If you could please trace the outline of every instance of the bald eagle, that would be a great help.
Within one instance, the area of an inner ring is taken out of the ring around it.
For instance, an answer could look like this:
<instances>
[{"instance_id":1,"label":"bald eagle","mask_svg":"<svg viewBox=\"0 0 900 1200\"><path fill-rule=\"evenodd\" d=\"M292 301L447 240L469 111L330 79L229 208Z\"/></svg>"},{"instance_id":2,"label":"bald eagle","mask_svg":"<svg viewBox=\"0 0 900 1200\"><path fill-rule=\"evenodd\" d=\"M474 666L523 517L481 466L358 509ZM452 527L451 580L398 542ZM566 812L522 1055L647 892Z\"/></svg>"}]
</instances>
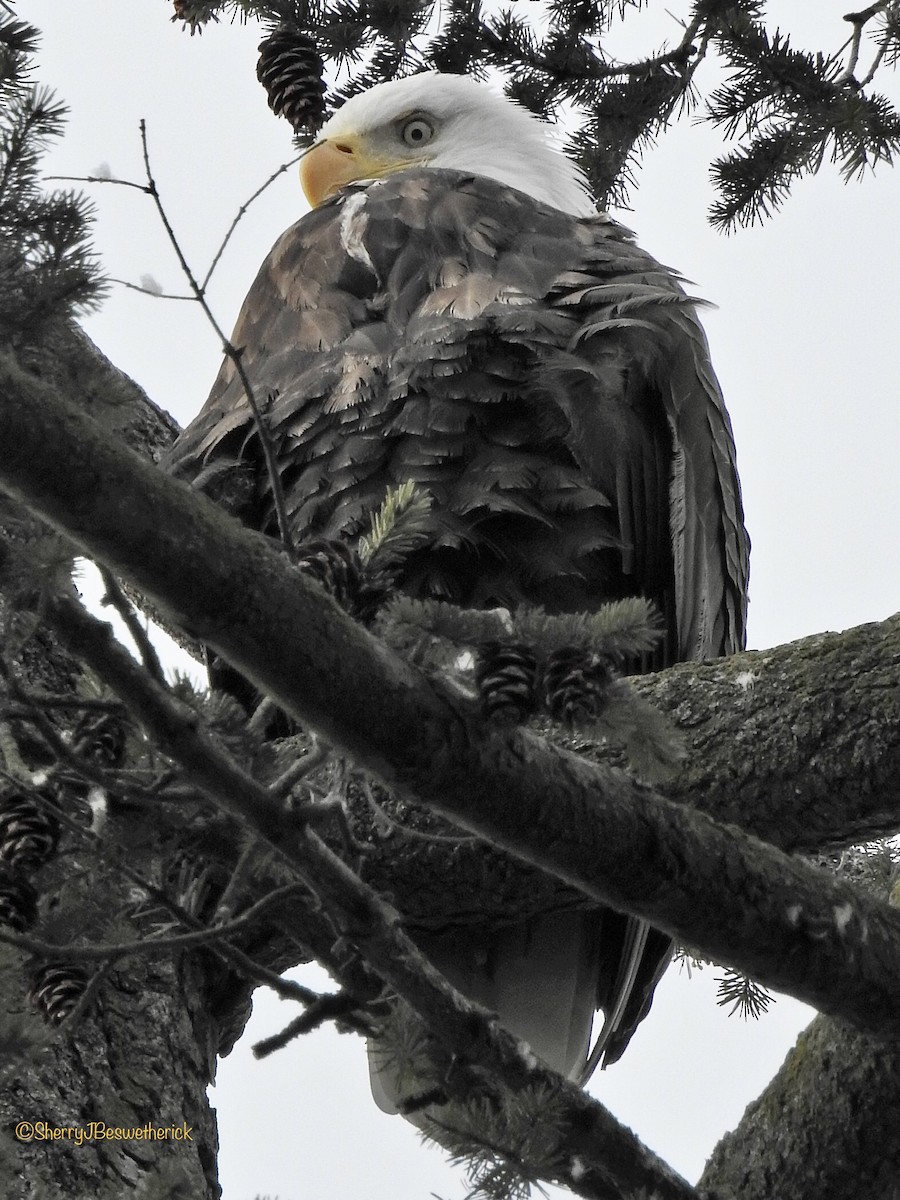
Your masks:
<instances>
[{"instance_id":1,"label":"bald eagle","mask_svg":"<svg viewBox=\"0 0 900 1200\"><path fill-rule=\"evenodd\" d=\"M484 85L463 77L428 73L380 85L351 99L333 115L302 162L302 184L313 209L279 238L249 291L233 336L273 445L293 537L356 539L389 489L411 479L433 496L434 538L411 559L401 585L412 594L478 607L538 604L556 612L583 611L622 596L648 596L661 612L666 632L652 667L731 653L744 645L748 554L731 430L703 332L677 277L637 246L628 230L594 208L579 171L554 144L551 127ZM616 1061L645 1012L671 950L668 937L623 914L562 912L504 932L422 937L423 946L454 984L489 1008L562 1074L578 1078L585 1068L594 1011L604 1009L604 1025L592 1060ZM245 390L232 361L226 359L202 411L176 442L168 467L200 487L234 466L251 475L239 507L246 522L277 534L271 484ZM372 1076L376 1100L394 1112L399 1086L385 1065Z\"/></svg>"}]
</instances>

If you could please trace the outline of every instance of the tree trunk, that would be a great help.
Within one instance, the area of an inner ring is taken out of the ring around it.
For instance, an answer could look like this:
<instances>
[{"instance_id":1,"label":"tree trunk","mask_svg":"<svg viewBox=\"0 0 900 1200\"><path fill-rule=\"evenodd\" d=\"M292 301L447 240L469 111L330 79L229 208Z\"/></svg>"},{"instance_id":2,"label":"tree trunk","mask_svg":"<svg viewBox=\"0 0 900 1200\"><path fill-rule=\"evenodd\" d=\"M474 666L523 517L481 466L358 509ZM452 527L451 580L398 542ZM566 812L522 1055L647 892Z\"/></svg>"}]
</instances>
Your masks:
<instances>
[{"instance_id":1,"label":"tree trunk","mask_svg":"<svg viewBox=\"0 0 900 1200\"><path fill-rule=\"evenodd\" d=\"M218 1197L215 1118L205 1096L214 1067L216 1030L205 1001L206 965L203 959L131 956L100 970L89 985L84 1009L59 1025L43 1021L26 995L40 960L6 944L0 947L2 1075L0 1106L4 1135L0 1157L0 1191L11 1200L35 1197L61 1198L180 1197L202 1200ZM154 458L176 433L174 422L150 403L144 393L106 360L77 327L58 322L21 356L31 372L64 392L114 436L122 437L134 448ZM64 830L57 856L33 876L43 922L61 943L81 943L84 934L135 905L126 879L72 830ZM4 577L0 604L6 652L22 644L16 685L57 695L74 694L84 673L42 627L32 629L35 613L22 609L22 580ZM135 811L108 817L130 842L131 864L151 878L159 868L158 847L139 834L147 816ZM0 511L7 548L35 548L48 531L7 497L0 497ZM83 824L84 796L62 787L55 796ZM45 765L25 761L26 775L13 782L7 760L4 796ZM119 919L113 925L124 940L138 935L134 927ZM68 985L58 979L45 995L51 1006ZM15 721L4 732L23 734L24 725ZM7 690L5 709L21 708ZM88 977L100 964L80 964Z\"/></svg>"},{"instance_id":2,"label":"tree trunk","mask_svg":"<svg viewBox=\"0 0 900 1200\"><path fill-rule=\"evenodd\" d=\"M178 970L170 961L132 958L104 978L86 1015L72 1027L49 1029L32 1013L23 1014L24 984L18 964L4 961L4 1068L0 1104L6 1144L0 1165L3 1195L10 1200L83 1197L118 1200L123 1196L212 1200L220 1195L216 1170L217 1127L205 1093L212 1056L205 1048L208 1022L201 1008L199 981L189 968Z\"/></svg>"}]
</instances>

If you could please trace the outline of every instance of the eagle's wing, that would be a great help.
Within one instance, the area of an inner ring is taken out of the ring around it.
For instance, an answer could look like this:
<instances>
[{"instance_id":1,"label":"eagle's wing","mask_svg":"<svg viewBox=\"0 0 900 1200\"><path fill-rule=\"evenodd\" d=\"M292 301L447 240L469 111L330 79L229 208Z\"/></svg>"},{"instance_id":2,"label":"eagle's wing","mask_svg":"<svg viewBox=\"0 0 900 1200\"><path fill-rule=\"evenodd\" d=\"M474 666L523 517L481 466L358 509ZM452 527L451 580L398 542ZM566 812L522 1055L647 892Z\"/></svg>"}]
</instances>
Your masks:
<instances>
[{"instance_id":1,"label":"eagle's wing","mask_svg":"<svg viewBox=\"0 0 900 1200\"><path fill-rule=\"evenodd\" d=\"M731 425L693 302L688 299L677 276L635 245L629 232L606 216L575 222L579 266L561 274L551 301L577 315L577 362L559 365L567 384L558 402L567 406L573 429L572 449L592 480L614 498L622 544L623 569L638 589L655 599L666 617L669 636L663 662L710 658L742 648L745 639L749 545L745 530ZM579 386L578 373L593 370L601 376L596 387Z\"/></svg>"},{"instance_id":2,"label":"eagle's wing","mask_svg":"<svg viewBox=\"0 0 900 1200\"><path fill-rule=\"evenodd\" d=\"M552 609L584 610L621 595L645 594L656 602L666 619L666 641L655 664L732 652L744 643L748 551L730 428L702 330L677 278L636 246L628 231L606 217L577 219L490 180L445 171L415 170L346 191L304 218L278 240L249 293L233 337L270 433L294 535L358 536L390 487L411 478L435 495L435 541L406 574L407 590L478 605L538 602ZM556 941L568 921L568 967L549 970L540 955L541 934L531 930L528 970L504 967L506 948L494 947L491 971L469 993L495 1004L517 1032L538 1042L562 1072L572 1071L570 1047L585 1045L596 1001L615 1017L605 1032L607 1062L618 1057L645 1011L671 945L666 937L625 916L606 914L598 968L583 982L584 951L598 933L578 916L552 918ZM240 492L242 516L257 527L275 533L271 493L247 399L234 367L226 360L205 408L172 448L169 469L205 486L252 465L252 486ZM546 1024L561 983L553 974L567 976L560 1031ZM459 960L432 947L451 979L459 975Z\"/></svg>"}]
</instances>

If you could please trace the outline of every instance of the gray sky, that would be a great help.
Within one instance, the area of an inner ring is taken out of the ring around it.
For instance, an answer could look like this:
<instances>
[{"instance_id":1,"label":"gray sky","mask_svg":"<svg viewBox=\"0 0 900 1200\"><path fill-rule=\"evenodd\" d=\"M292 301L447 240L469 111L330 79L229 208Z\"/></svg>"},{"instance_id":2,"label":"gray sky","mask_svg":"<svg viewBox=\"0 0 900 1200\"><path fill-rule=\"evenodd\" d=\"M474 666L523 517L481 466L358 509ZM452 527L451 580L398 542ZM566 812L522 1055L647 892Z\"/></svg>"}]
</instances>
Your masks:
<instances>
[{"instance_id":1,"label":"gray sky","mask_svg":"<svg viewBox=\"0 0 900 1200\"><path fill-rule=\"evenodd\" d=\"M717 145L716 132L687 123L665 138L646 160L630 213L616 214L638 232L642 245L694 281L694 292L718 305L703 318L734 424L752 547L750 645L765 648L809 634L882 619L900 607L900 569L895 522L900 505L897 339L900 323L896 287L900 177L889 169L845 187L831 168L797 186L781 214L765 225L724 238L704 223L710 193L706 166ZM84 176L106 164L117 178L143 181L138 121L147 119L154 176L190 262L202 276L238 207L292 151L288 125L271 117L254 73L259 30L221 24L192 39L169 21L167 0L19 0L18 11L45 31L39 76L70 104L69 136L47 161L52 172ZM370 1101L359 1040L324 1032L306 1038L262 1065L251 1061L248 1043L287 1022L294 1013L261 992L250 1034L221 1066L214 1101L219 1111L224 1200L249 1200L257 1193L287 1200L325 1200L360 1193L372 1200L458 1200L466 1193L462 1178L401 1119L382 1116ZM711 1147L770 1078L808 1016L795 1002L783 1001L758 1025L727 1019L715 1005L711 968L692 980L671 971L623 1061L599 1077L591 1089L675 1167L694 1179ZM196 305L152 299L118 287L86 328L108 356L184 425L201 406L218 367L220 348ZM97 247L110 274L134 283L151 274L168 293L186 290L149 198L134 189L103 185L89 189L98 206ZM306 209L293 168L249 211L214 277L209 298L220 321L229 331L245 292L275 237ZM835 48L846 37L845 0L778 0L768 8L811 49ZM632 47L657 49L672 20L662 15L648 33L641 17L631 23ZM679 15L685 3L665 5Z\"/></svg>"}]
</instances>

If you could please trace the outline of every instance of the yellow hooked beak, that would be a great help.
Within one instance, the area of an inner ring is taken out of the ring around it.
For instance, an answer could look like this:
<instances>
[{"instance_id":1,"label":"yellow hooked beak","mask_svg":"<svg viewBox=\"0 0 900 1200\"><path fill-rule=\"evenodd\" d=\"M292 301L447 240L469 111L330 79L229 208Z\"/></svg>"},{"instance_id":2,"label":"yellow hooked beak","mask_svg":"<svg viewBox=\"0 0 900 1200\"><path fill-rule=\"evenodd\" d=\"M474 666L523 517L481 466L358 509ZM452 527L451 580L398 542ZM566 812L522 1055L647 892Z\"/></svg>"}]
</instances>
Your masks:
<instances>
[{"instance_id":1,"label":"yellow hooked beak","mask_svg":"<svg viewBox=\"0 0 900 1200\"><path fill-rule=\"evenodd\" d=\"M345 135L323 140L315 144L300 161L300 177L303 190L311 206L316 207L347 184L364 179L379 178L410 166L409 161L389 159L371 154L368 150L364 139L355 135Z\"/></svg>"}]
</instances>

